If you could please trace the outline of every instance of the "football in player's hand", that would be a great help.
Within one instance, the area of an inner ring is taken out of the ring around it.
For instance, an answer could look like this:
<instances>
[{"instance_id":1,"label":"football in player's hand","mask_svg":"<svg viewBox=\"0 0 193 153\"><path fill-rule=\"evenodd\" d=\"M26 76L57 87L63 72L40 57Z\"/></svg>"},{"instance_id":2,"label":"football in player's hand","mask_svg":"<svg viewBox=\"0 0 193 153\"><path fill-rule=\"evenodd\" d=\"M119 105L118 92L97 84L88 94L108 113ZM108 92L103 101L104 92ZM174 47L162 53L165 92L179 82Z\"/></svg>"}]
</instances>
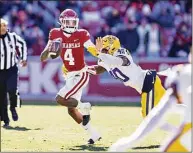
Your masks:
<instances>
[{"instance_id":1,"label":"football in player's hand","mask_svg":"<svg viewBox=\"0 0 193 153\"><path fill-rule=\"evenodd\" d=\"M62 45L62 41L59 39L51 41L49 48L49 52L52 54L56 54L61 51Z\"/></svg>"}]
</instances>

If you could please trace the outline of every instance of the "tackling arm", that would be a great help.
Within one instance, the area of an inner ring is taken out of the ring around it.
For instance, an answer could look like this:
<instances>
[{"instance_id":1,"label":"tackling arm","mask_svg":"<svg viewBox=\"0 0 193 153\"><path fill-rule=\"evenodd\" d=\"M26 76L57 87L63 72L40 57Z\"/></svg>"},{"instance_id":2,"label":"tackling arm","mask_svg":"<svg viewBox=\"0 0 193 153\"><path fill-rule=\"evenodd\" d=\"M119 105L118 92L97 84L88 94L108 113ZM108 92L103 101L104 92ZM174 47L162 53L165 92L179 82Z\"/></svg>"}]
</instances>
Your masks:
<instances>
[{"instance_id":1,"label":"tackling arm","mask_svg":"<svg viewBox=\"0 0 193 153\"><path fill-rule=\"evenodd\" d=\"M96 74L101 74L105 72L107 70L101 66L97 65L95 68L96 72Z\"/></svg>"},{"instance_id":2,"label":"tackling arm","mask_svg":"<svg viewBox=\"0 0 193 153\"><path fill-rule=\"evenodd\" d=\"M119 57L119 56L116 57L111 55L100 52L98 51L102 49L102 43L96 42L96 46L92 43L90 39L84 43L84 47L87 48L88 51L94 56L102 60L105 64L109 65L118 66L123 66L128 65L129 61L127 58L128 57L123 56Z\"/></svg>"},{"instance_id":3,"label":"tackling arm","mask_svg":"<svg viewBox=\"0 0 193 153\"><path fill-rule=\"evenodd\" d=\"M105 64L109 65L118 66L127 66L130 62L128 58L124 56L118 56L116 57L108 54L102 53L100 52L98 56L98 58L102 60Z\"/></svg>"},{"instance_id":4,"label":"tackling arm","mask_svg":"<svg viewBox=\"0 0 193 153\"><path fill-rule=\"evenodd\" d=\"M168 102L171 94L172 94L173 90L171 88L167 90L165 94L162 98L160 102L149 114L142 122L137 129L131 136L120 139L110 147L109 151L124 151L129 148L131 147L140 140L146 136L149 132L153 130L167 111L168 111L171 104L172 103Z\"/></svg>"},{"instance_id":5,"label":"tackling arm","mask_svg":"<svg viewBox=\"0 0 193 153\"><path fill-rule=\"evenodd\" d=\"M107 70L101 66L97 65L91 65L93 66L88 66L88 71L87 69L88 73L89 73L93 75L98 75L103 73Z\"/></svg>"}]
</instances>

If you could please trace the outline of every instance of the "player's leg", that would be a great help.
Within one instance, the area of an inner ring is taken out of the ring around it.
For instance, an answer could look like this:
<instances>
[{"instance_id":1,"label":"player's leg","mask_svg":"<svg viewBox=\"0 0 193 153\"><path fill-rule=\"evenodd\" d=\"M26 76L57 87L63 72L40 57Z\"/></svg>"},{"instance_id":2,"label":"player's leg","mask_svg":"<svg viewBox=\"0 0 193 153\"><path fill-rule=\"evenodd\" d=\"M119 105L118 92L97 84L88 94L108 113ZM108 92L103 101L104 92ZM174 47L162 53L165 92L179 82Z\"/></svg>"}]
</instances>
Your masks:
<instances>
[{"instance_id":1,"label":"player's leg","mask_svg":"<svg viewBox=\"0 0 193 153\"><path fill-rule=\"evenodd\" d=\"M190 122L189 124L187 124L182 128L169 139L166 144L165 143L161 149L163 152L190 152L191 150L191 126L192 126Z\"/></svg>"},{"instance_id":2,"label":"player's leg","mask_svg":"<svg viewBox=\"0 0 193 153\"><path fill-rule=\"evenodd\" d=\"M148 114L154 106L154 86L156 78L156 71L152 70L149 70L146 74L143 84L142 92L141 97L141 112L143 117L147 116Z\"/></svg>"},{"instance_id":3,"label":"player's leg","mask_svg":"<svg viewBox=\"0 0 193 153\"><path fill-rule=\"evenodd\" d=\"M77 99L71 98L65 99L65 98L59 95L57 95L56 98L55 97L57 103L63 106L65 106L69 108L76 108L78 105L79 101L75 100ZM63 89L64 91L64 88Z\"/></svg>"},{"instance_id":4,"label":"player's leg","mask_svg":"<svg viewBox=\"0 0 193 153\"><path fill-rule=\"evenodd\" d=\"M66 83L64 87L59 91L56 97L56 102L61 105L70 108L80 107L82 104L81 102L74 98L71 97L76 94L76 93L88 83L89 78L89 74L86 72L84 72L68 79L66 79Z\"/></svg>"},{"instance_id":5,"label":"player's leg","mask_svg":"<svg viewBox=\"0 0 193 153\"><path fill-rule=\"evenodd\" d=\"M68 113L78 124L82 123L83 119L83 115L77 110L79 109L73 108L68 108Z\"/></svg>"},{"instance_id":6,"label":"player's leg","mask_svg":"<svg viewBox=\"0 0 193 153\"><path fill-rule=\"evenodd\" d=\"M156 80L154 86L154 106L156 106L159 102L165 93L166 91L161 82L160 78L157 76L156 75Z\"/></svg>"},{"instance_id":7,"label":"player's leg","mask_svg":"<svg viewBox=\"0 0 193 153\"><path fill-rule=\"evenodd\" d=\"M141 108L142 106L141 110L142 114L143 117L147 116L150 111L158 104L162 97L165 93L166 90L164 88L161 83L161 81L159 77L157 76L156 75L156 79L153 87L150 92L146 93L147 92L143 92L141 96Z\"/></svg>"},{"instance_id":8,"label":"player's leg","mask_svg":"<svg viewBox=\"0 0 193 153\"><path fill-rule=\"evenodd\" d=\"M66 80L66 84L58 93L56 97L56 101L60 104L64 106L68 107L68 112L69 114L77 123L82 125L82 127L92 136L97 134L94 133L96 133L91 126L89 121L90 119L90 110L91 106L90 103L83 103L80 101L82 93L83 88L87 85L89 80L89 76L88 73L84 72L83 73L72 78ZM80 109L81 111L81 113L77 110ZM95 141L98 139L94 140Z\"/></svg>"},{"instance_id":9,"label":"player's leg","mask_svg":"<svg viewBox=\"0 0 193 153\"><path fill-rule=\"evenodd\" d=\"M82 119L83 119L81 123L82 127L87 131L90 136L90 139L88 140L88 144L93 144L97 141L101 139L101 136L95 128L91 125L90 118L90 110L91 106L90 103L86 102L82 103L85 105L80 105L79 107L80 111L79 112L76 108L76 111L72 111L70 115L75 119L79 118L80 120L81 116L82 113ZM73 98L79 101L80 101L80 100L82 96L82 92L83 90L87 85L89 81L89 78L87 81L77 92L73 94L71 98Z\"/></svg>"},{"instance_id":10,"label":"player's leg","mask_svg":"<svg viewBox=\"0 0 193 153\"><path fill-rule=\"evenodd\" d=\"M77 98L78 92L79 94L81 89L88 83L89 77L88 73L84 72L80 74L70 78L66 80L66 84L58 93L56 97L56 100L60 105L68 107L70 116L74 118L73 119L78 123L82 121L80 119L84 120L82 119L84 118L80 116L82 115L76 112L75 109L69 109L72 108L82 108L90 106L88 103L82 103L80 100L80 98ZM81 95L78 96L81 97Z\"/></svg>"},{"instance_id":11,"label":"player's leg","mask_svg":"<svg viewBox=\"0 0 193 153\"><path fill-rule=\"evenodd\" d=\"M147 93L143 92L141 95L141 113L142 117L145 117L147 113L146 107L146 103L148 103L148 101L146 101L150 98L146 97L149 95ZM148 99L147 100L147 98L148 98Z\"/></svg>"},{"instance_id":12,"label":"player's leg","mask_svg":"<svg viewBox=\"0 0 193 153\"><path fill-rule=\"evenodd\" d=\"M143 117L146 117L153 108L154 106L154 86L153 89L148 93L144 93L146 92L142 93L141 98L141 112Z\"/></svg>"},{"instance_id":13,"label":"player's leg","mask_svg":"<svg viewBox=\"0 0 193 153\"><path fill-rule=\"evenodd\" d=\"M81 123L82 127L87 131L90 136L90 139L88 140L88 144L93 144L97 141L101 139L101 136L95 128L91 125L90 118L90 106L92 106L88 104L91 104L87 102L87 103L84 102L83 104L85 104L89 107L87 107L83 106L85 107L80 106L80 112L78 113L77 111L73 111L73 113L76 113L76 115L82 114L82 119L83 119ZM82 94L82 92L84 88L87 85L88 81L83 88L76 92L77 93L72 96L73 98L78 100L79 101L80 101Z\"/></svg>"}]
</instances>

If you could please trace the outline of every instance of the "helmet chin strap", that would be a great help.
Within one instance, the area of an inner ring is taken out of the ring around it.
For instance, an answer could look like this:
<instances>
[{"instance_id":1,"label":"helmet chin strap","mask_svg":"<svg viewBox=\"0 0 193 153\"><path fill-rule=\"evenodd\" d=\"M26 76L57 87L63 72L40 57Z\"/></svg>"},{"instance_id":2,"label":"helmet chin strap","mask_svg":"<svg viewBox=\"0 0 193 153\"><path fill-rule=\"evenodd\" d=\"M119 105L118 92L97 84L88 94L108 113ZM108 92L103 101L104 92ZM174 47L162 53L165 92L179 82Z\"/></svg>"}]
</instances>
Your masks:
<instances>
[{"instance_id":1,"label":"helmet chin strap","mask_svg":"<svg viewBox=\"0 0 193 153\"><path fill-rule=\"evenodd\" d=\"M73 34L68 32L66 32L68 31L63 30L64 33L69 34Z\"/></svg>"}]
</instances>

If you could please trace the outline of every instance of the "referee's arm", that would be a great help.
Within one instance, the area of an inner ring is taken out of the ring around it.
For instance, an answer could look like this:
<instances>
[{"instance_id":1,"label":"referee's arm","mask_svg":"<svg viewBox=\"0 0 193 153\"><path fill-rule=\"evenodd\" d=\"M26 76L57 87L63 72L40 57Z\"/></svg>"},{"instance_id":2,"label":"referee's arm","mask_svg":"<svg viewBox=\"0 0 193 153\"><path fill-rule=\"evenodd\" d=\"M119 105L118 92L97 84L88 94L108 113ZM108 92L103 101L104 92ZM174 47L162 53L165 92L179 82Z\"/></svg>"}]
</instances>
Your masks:
<instances>
[{"instance_id":1,"label":"referee's arm","mask_svg":"<svg viewBox=\"0 0 193 153\"><path fill-rule=\"evenodd\" d=\"M20 54L21 66L23 66L23 67L27 65L27 47L26 43L19 35L15 34L16 38L16 47L17 47Z\"/></svg>"}]
</instances>

